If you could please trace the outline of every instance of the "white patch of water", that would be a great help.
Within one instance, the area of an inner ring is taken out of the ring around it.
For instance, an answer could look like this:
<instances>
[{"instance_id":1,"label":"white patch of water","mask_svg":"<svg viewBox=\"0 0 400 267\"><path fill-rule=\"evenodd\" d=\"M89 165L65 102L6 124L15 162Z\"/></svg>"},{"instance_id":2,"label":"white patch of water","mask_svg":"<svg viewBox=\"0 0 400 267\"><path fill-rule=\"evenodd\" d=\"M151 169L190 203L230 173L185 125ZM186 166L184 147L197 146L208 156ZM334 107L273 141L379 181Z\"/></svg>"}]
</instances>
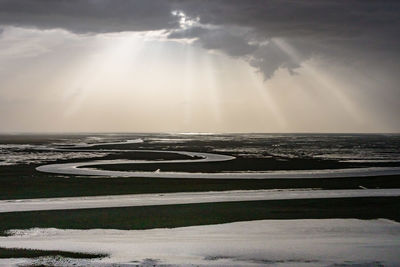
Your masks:
<instances>
[{"instance_id":1,"label":"white patch of water","mask_svg":"<svg viewBox=\"0 0 400 267\"><path fill-rule=\"evenodd\" d=\"M169 229L131 230L105 230L101 229L83 230L40 229L18 230L12 231L12 236L0 237L0 246L11 248L26 248L48 250L57 250L96 253L108 253L110 257L99 260L78 260L74 262L80 266L121 264L134 265L150 263L154 265L162 264L191 265L212 265L216 266L227 265L251 265L258 266L262 265L287 266L325 266L337 264L349 264L367 266L399 266L400 262L400 224L392 221L384 220L329 219L318 220L314 219L308 220L265 220L214 225L185 227Z\"/></svg>"}]
</instances>

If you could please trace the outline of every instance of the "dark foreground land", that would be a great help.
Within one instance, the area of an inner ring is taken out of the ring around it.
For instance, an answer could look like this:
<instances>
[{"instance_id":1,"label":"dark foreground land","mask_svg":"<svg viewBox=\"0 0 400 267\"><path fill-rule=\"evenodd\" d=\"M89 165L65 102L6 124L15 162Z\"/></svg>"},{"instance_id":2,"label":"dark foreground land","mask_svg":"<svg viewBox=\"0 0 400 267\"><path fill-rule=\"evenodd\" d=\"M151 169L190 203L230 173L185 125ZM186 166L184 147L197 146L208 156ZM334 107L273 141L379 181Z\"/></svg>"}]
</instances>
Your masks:
<instances>
[{"instance_id":1,"label":"dark foreground land","mask_svg":"<svg viewBox=\"0 0 400 267\"><path fill-rule=\"evenodd\" d=\"M39 198L85 196L112 195L150 193L193 192L206 191L243 190L270 189L303 188L340 189L359 189L360 187L369 188L400 188L400 175L372 177L338 178L320 179L226 179L222 180L214 179L174 179L152 178L93 178L74 176L66 176L49 174L37 172L33 165L19 165L15 166L0 166L0 199L16 199Z\"/></svg>"},{"instance_id":2,"label":"dark foreground land","mask_svg":"<svg viewBox=\"0 0 400 267\"><path fill-rule=\"evenodd\" d=\"M108 256L105 254L94 254L75 252L60 251L52 250L38 250L30 249L8 248L4 248L0 247L0 259L3 258L32 258L50 256L58 256L70 258L83 259L87 259L102 258Z\"/></svg>"},{"instance_id":3,"label":"dark foreground land","mask_svg":"<svg viewBox=\"0 0 400 267\"><path fill-rule=\"evenodd\" d=\"M124 134L114 135L0 135L0 144L7 145L14 144L31 145L27 147L9 149L2 153L10 153L17 158L23 158L28 155L30 159L45 157L49 159L38 162L28 160L23 164L0 166L0 199L16 199L85 196L155 193L269 189L302 188L342 189L377 188L400 188L400 175L373 177L322 179L268 179L262 180L240 179L168 179L146 178L99 178L43 173L36 171L36 167L47 164L89 161L93 160L136 159L158 160L189 159L190 157L174 153L147 152L128 151L132 150L178 150L225 154L235 156L235 160L220 162L158 164L125 164L96 166L96 168L115 170L179 171L196 172L249 171L319 169L385 166L399 167L400 163L395 161L378 163L346 162L337 159L318 157L324 154L330 154L342 156L357 155L372 157L384 156L390 159L397 159L400 136L396 135L270 135L260 134L193 136L162 134ZM52 161L53 152L45 149L38 149L37 145L65 149L57 152L62 154L77 153L79 157L71 159L61 157ZM89 143L93 141L91 137L101 138L102 142L121 142L121 144L99 144L89 147L80 147L71 144ZM79 154L83 151L97 153L109 150L115 151L102 157L82 158ZM142 143L125 144L124 141L137 138L144 139ZM56 145L68 141L70 145ZM159 138L163 142L156 142Z\"/></svg>"},{"instance_id":4,"label":"dark foreground land","mask_svg":"<svg viewBox=\"0 0 400 267\"><path fill-rule=\"evenodd\" d=\"M400 222L400 197L375 197L373 198L348 198L326 199L307 199L260 201L230 202L194 204L169 205L138 207L106 208L70 210L38 211L0 213L0 230L3 235L7 233L7 229L26 229L35 227L44 228L54 227L64 229L91 229L95 228L114 229L140 229L165 228L224 223L239 221L245 221L267 219L314 219L337 218L348 218L367 219L386 218Z\"/></svg>"},{"instance_id":5,"label":"dark foreground land","mask_svg":"<svg viewBox=\"0 0 400 267\"><path fill-rule=\"evenodd\" d=\"M144 139L143 143L100 145L80 148L72 144L86 143L93 140L84 135L58 136L0 136L0 144L45 145L55 148L59 147L56 143L68 141L71 145L63 145L64 150L56 153L95 153L113 149L119 149L124 151L114 152L101 157L71 158L58 156L57 161L52 156L52 151L37 149L33 146L9 148L3 151L4 155L27 159L14 165L0 166L0 200L63 197L158 193L240 190L317 188L322 189L400 188L400 175L387 176L317 179L170 179L148 178L102 178L42 173L35 170L37 166L45 164L77 162L96 160L131 159L163 160L188 159L190 157L174 153L135 152L127 150L179 150L227 154L237 157L235 160L217 163L157 164L113 165L95 166L101 169L127 171L131 170L204 172L289 170L392 166L399 167L399 161L374 163L356 162L346 162L330 159L323 154L360 158L381 158L397 159L400 136L364 135L282 135L268 136L253 134L247 135L186 136L158 134L145 134L141 135L100 136L105 143L138 138ZM384 218L400 222L400 197L367 197L359 198L303 199L231 202L108 208L16 212L0 213L0 235L7 235L10 229L48 228L73 229L140 229L167 228L268 219L316 219L339 218L373 219ZM0 248L0 258L54 256L73 258L94 258L107 256L102 254L92 254L56 251L48 251ZM38 157L46 160L34 161ZM158 137L162 142L154 142Z\"/></svg>"}]
</instances>

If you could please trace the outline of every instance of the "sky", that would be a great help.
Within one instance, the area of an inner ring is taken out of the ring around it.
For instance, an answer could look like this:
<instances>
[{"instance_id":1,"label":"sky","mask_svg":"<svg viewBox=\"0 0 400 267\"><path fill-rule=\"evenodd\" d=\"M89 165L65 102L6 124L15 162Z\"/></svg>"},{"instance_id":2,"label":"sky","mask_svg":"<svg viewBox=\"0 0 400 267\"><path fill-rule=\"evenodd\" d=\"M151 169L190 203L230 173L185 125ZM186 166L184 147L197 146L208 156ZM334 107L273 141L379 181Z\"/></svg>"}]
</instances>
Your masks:
<instances>
[{"instance_id":1,"label":"sky","mask_svg":"<svg viewBox=\"0 0 400 267\"><path fill-rule=\"evenodd\" d=\"M269 132L360 132L400 132L400 74L400 1L343 0L186 0L68 0L0 0L0 132Z\"/></svg>"}]
</instances>

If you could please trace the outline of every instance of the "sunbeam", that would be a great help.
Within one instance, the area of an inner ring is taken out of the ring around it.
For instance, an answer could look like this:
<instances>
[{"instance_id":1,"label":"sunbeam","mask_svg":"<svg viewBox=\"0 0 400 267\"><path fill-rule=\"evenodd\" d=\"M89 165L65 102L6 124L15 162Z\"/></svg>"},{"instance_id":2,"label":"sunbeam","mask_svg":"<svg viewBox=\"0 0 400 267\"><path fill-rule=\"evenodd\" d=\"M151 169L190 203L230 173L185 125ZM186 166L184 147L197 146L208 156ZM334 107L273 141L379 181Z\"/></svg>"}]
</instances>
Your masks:
<instances>
[{"instance_id":1,"label":"sunbeam","mask_svg":"<svg viewBox=\"0 0 400 267\"><path fill-rule=\"evenodd\" d=\"M203 58L201 63L204 74L204 78L202 86L204 87L205 93L207 97L206 101L208 102L206 105L208 104L212 110L213 118L213 122L217 125L221 124L222 117L221 113L220 100L219 91L220 85L218 84L217 73L216 75L217 70L216 67L215 60L211 55L206 54Z\"/></svg>"},{"instance_id":2,"label":"sunbeam","mask_svg":"<svg viewBox=\"0 0 400 267\"><path fill-rule=\"evenodd\" d=\"M79 111L85 101L91 101L91 97L104 95L104 89L108 92L116 88L123 89L124 76L129 75L129 66L143 47L143 43L133 34L127 36L119 34L112 34L98 38L103 39L100 50L83 59L81 65L75 67L75 78L71 79L71 83L64 92L64 97L68 107L65 111L64 116L68 117Z\"/></svg>"},{"instance_id":3,"label":"sunbeam","mask_svg":"<svg viewBox=\"0 0 400 267\"><path fill-rule=\"evenodd\" d=\"M268 84L263 81L259 74L253 71L254 72L249 73L250 78L252 82L251 87L255 89L256 93L263 103L263 105L266 109L266 112L269 112L273 114L273 118L278 124L278 131L285 131L287 128L287 124L286 120L284 116L279 108L278 104L271 94L270 95L270 90L272 90ZM264 123L269 124L272 122L268 120ZM270 127L266 125L266 129L270 129ZM273 132L276 132L276 130L269 130Z\"/></svg>"},{"instance_id":4,"label":"sunbeam","mask_svg":"<svg viewBox=\"0 0 400 267\"><path fill-rule=\"evenodd\" d=\"M322 71L324 70L317 70L313 65L308 62L303 62L301 58L294 48L288 43L282 39L275 38L271 41L273 42L293 59L296 63L301 64L301 73L307 78L314 83L318 83L320 90L324 90L325 93L330 95L332 100L338 102L340 106L346 110L349 116L350 116L359 123L363 123L365 121L363 116L355 101L353 101L346 95L345 90L349 90L349 85L341 84L337 81L329 77L330 76Z\"/></svg>"}]
</instances>

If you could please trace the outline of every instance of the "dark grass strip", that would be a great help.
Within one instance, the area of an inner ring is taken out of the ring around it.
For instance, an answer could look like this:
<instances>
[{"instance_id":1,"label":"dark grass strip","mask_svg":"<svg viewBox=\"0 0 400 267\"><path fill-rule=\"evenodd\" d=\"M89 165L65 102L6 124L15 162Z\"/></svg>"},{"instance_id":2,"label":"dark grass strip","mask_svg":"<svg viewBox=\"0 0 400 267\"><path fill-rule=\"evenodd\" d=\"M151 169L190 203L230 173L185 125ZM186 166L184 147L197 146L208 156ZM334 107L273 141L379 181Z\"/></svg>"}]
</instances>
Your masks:
<instances>
[{"instance_id":1,"label":"dark grass strip","mask_svg":"<svg viewBox=\"0 0 400 267\"><path fill-rule=\"evenodd\" d=\"M75 252L60 251L52 250L42 250L30 249L10 248L6 248L0 247L0 258L34 258L48 256L59 256L69 258L82 259L86 259L103 258L109 256L106 254L94 254Z\"/></svg>"},{"instance_id":2,"label":"dark grass strip","mask_svg":"<svg viewBox=\"0 0 400 267\"><path fill-rule=\"evenodd\" d=\"M225 223L239 221L245 221L265 219L313 219L336 218L351 218L366 219L385 218L400 221L400 197L372 197L369 198L308 199L255 201L211 203L154 206L138 207L106 208L67 210L39 211L20 212L0 213L0 231L4 234L7 229L26 229L35 227L46 228L54 227L64 229L91 229L95 228L112 229L139 229L166 228Z\"/></svg>"},{"instance_id":3,"label":"dark grass strip","mask_svg":"<svg viewBox=\"0 0 400 267\"><path fill-rule=\"evenodd\" d=\"M16 199L62 197L83 196L112 195L150 193L191 192L208 191L241 190L272 189L299 188L346 189L357 189L361 186L368 188L400 188L400 175L388 176L348 178L310 179L228 179L224 180L212 179L171 179L149 178L79 178L72 176L69 178L58 177L54 175L43 174L38 172L29 173L26 167L20 166L20 168L13 167L7 172L0 172L0 199Z\"/></svg>"}]
</instances>

